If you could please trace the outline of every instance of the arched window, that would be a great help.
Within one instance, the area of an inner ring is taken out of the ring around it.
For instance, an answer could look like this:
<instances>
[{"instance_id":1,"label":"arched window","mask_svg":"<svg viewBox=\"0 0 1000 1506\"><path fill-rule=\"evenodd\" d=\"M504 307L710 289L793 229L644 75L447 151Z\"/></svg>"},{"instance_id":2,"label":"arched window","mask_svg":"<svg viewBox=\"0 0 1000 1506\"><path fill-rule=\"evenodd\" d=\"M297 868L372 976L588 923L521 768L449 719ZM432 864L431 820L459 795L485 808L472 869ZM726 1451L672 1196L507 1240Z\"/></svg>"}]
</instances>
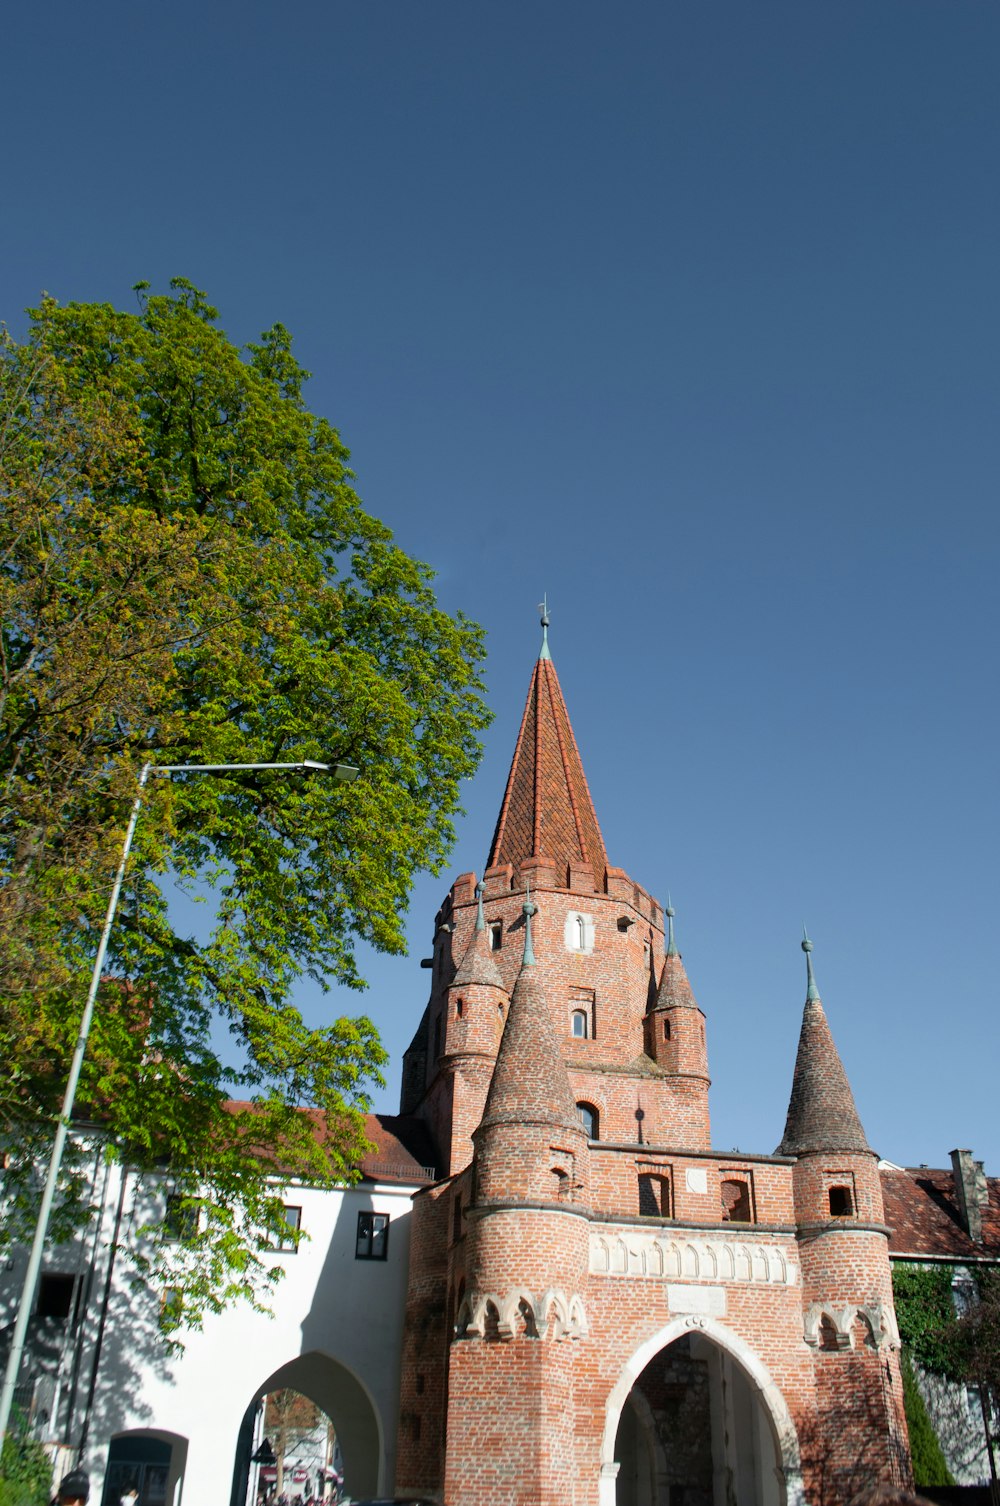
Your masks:
<instances>
[{"instance_id":1,"label":"arched window","mask_svg":"<svg viewBox=\"0 0 1000 1506\"><path fill-rule=\"evenodd\" d=\"M584 950L586 939L586 931L584 918L581 916L576 916L574 926L574 939L575 945L578 950Z\"/></svg>"},{"instance_id":2,"label":"arched window","mask_svg":"<svg viewBox=\"0 0 1000 1506\"><path fill-rule=\"evenodd\" d=\"M582 1009L578 1009L573 1011L571 1023L572 1030L572 1034L575 1038L582 1039L588 1038L589 1034L589 1021L587 1011Z\"/></svg>"},{"instance_id":3,"label":"arched window","mask_svg":"<svg viewBox=\"0 0 1000 1506\"><path fill-rule=\"evenodd\" d=\"M664 1017L663 1022L663 1039L668 1042L671 1038L671 1023L669 1017Z\"/></svg>"},{"instance_id":4,"label":"arched window","mask_svg":"<svg viewBox=\"0 0 1000 1506\"><path fill-rule=\"evenodd\" d=\"M599 1136L599 1114L595 1106L585 1102L579 1102L576 1106L580 1120L590 1140L597 1140Z\"/></svg>"}]
</instances>

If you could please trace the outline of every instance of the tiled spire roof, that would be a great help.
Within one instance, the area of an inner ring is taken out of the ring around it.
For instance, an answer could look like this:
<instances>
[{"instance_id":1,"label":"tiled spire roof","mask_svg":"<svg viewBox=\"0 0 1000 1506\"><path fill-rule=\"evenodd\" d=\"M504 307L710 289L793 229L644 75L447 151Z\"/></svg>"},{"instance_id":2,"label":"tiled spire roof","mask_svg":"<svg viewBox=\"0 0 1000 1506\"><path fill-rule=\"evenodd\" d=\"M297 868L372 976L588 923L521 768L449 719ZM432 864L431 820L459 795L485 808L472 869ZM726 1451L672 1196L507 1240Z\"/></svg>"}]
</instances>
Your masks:
<instances>
[{"instance_id":1,"label":"tiled spire roof","mask_svg":"<svg viewBox=\"0 0 1000 1506\"><path fill-rule=\"evenodd\" d=\"M807 956L807 992L785 1131L776 1154L796 1155L811 1151L871 1152L860 1121L846 1073L833 1040L814 978L811 960L812 943L806 939L802 944Z\"/></svg>"},{"instance_id":2,"label":"tiled spire roof","mask_svg":"<svg viewBox=\"0 0 1000 1506\"><path fill-rule=\"evenodd\" d=\"M539 969L530 958L530 941L526 947L526 959L515 984L480 1129L497 1124L525 1125L544 1124L579 1131L580 1123L550 1009L544 997ZM534 905L529 903L524 909L534 911Z\"/></svg>"},{"instance_id":3,"label":"tiled spire roof","mask_svg":"<svg viewBox=\"0 0 1000 1506\"><path fill-rule=\"evenodd\" d=\"M452 986L466 986L475 984L504 988L503 980L489 944L489 938L484 919L482 899L482 886L477 884L477 899L478 903L477 918L473 934L452 982Z\"/></svg>"},{"instance_id":4,"label":"tiled spire roof","mask_svg":"<svg viewBox=\"0 0 1000 1506\"><path fill-rule=\"evenodd\" d=\"M688 979L681 955L677 949L674 931L674 910L668 898L668 904L665 911L668 922L668 929L666 951L655 1002L655 1008L681 1007L698 1008Z\"/></svg>"},{"instance_id":5,"label":"tiled spire roof","mask_svg":"<svg viewBox=\"0 0 1000 1506\"><path fill-rule=\"evenodd\" d=\"M555 862L559 884L565 884L569 864L590 863L597 889L603 888L607 855L556 671L548 651L547 638L534 668L503 801L488 860L488 867L510 864L515 868L531 857L548 859Z\"/></svg>"}]
</instances>

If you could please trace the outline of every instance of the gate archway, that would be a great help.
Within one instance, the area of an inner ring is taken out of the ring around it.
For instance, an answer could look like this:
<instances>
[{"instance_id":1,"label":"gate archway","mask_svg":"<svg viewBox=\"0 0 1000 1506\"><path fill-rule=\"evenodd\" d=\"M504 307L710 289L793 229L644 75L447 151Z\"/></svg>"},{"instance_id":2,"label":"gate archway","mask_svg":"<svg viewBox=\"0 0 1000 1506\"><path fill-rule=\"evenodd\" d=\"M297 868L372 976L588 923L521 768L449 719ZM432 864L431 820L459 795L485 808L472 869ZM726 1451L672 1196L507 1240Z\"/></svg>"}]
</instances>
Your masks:
<instances>
[{"instance_id":1,"label":"gate archway","mask_svg":"<svg viewBox=\"0 0 1000 1506\"><path fill-rule=\"evenodd\" d=\"M601 1461L600 1506L667 1506L679 1500L690 1506L804 1506L797 1436L785 1402L762 1362L737 1335L710 1318L675 1320L635 1352L624 1368L607 1402Z\"/></svg>"},{"instance_id":2,"label":"gate archway","mask_svg":"<svg viewBox=\"0 0 1000 1506\"><path fill-rule=\"evenodd\" d=\"M368 1389L349 1368L325 1353L314 1351L288 1362L275 1371L258 1386L248 1406L241 1423L234 1464L231 1506L245 1506L254 1444L254 1425L261 1398L271 1392L288 1389L304 1395L333 1421L344 1460L344 1476L349 1490L354 1496L378 1495L384 1487L385 1459L383 1424Z\"/></svg>"}]
</instances>

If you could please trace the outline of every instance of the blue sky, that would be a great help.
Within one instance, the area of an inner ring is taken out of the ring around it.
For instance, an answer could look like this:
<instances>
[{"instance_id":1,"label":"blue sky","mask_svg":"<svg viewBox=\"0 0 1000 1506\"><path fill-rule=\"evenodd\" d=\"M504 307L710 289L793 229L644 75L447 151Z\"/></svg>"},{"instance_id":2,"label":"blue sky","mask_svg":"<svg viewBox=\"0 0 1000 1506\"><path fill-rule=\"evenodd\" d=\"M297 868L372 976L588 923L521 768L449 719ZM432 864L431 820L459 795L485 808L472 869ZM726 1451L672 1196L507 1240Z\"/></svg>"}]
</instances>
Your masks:
<instances>
[{"instance_id":1,"label":"blue sky","mask_svg":"<svg viewBox=\"0 0 1000 1506\"><path fill-rule=\"evenodd\" d=\"M630 4L272 3L40 4L5 16L5 154L0 232L0 313L16 333L38 293L129 304L133 282L185 275L207 290L237 341L281 319L314 377L308 396L351 446L360 494L409 550L437 568L441 600L487 625L493 726L480 775L468 788L453 870L483 867L538 641L536 602L549 593L552 647L611 859L676 909L679 941L708 1025L715 1143L769 1152L782 1134L804 992L801 922L808 922L823 999L873 1146L894 1162L944 1164L953 1145L968 1146L1000 1175L996 1082L998 397L1000 8L983 0L868 0ZM368 996L304 996L311 1018L367 1007L394 1053L392 1083L378 1106L394 1108L400 1056L425 1002L424 956L447 878L422 881L413 895L410 960L372 960Z\"/></svg>"}]
</instances>

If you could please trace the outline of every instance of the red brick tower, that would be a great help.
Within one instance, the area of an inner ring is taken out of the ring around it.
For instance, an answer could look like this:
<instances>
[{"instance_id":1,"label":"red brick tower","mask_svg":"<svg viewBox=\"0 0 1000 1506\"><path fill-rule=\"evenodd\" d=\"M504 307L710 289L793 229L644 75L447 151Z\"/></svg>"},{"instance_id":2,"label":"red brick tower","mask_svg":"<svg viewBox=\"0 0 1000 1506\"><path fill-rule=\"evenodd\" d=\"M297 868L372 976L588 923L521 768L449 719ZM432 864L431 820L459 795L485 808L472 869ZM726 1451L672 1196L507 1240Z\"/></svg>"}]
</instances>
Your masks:
<instances>
[{"instance_id":1,"label":"red brick tower","mask_svg":"<svg viewBox=\"0 0 1000 1506\"><path fill-rule=\"evenodd\" d=\"M845 1072L830 1031L813 972L810 940L801 943L807 959L807 992L785 1131L777 1154L794 1156L793 1188L802 1274L805 1339L815 1353L816 1413L801 1438L806 1482L821 1496L825 1480L857 1468L860 1459L873 1478L888 1478L899 1484L910 1483L909 1450L904 1416L886 1228L877 1158L868 1144Z\"/></svg>"},{"instance_id":2,"label":"red brick tower","mask_svg":"<svg viewBox=\"0 0 1000 1506\"><path fill-rule=\"evenodd\" d=\"M661 980L656 976L663 945L663 912L660 904L621 870L610 865L546 636L534 668L480 894L473 873L459 876L437 917L430 1002L404 1059L401 1111L427 1120L438 1149L440 1170L454 1174L470 1163L473 1130L482 1116L506 1008L520 965L517 939L527 889L544 901L535 925L540 982L576 1102L585 1106L599 1138L630 1143L636 1136L636 1110L644 1116L645 1136L707 1150L710 1144L705 1019L695 1003L678 953L668 947ZM655 1019L646 1019L652 995Z\"/></svg>"},{"instance_id":3,"label":"red brick tower","mask_svg":"<svg viewBox=\"0 0 1000 1506\"><path fill-rule=\"evenodd\" d=\"M521 1506L554 1506L565 1499L566 1477L573 1464L573 1340L586 1330L581 1295L586 1279L589 1253L587 1136L577 1112L552 1020L541 990L532 946L531 921L537 907L524 903L524 955L482 1120L475 1133L472 1196L464 1251L465 1293L455 1321L457 1334L470 1341L453 1344L450 1370L445 1497L452 1501L502 1501Z\"/></svg>"},{"instance_id":4,"label":"red brick tower","mask_svg":"<svg viewBox=\"0 0 1000 1506\"><path fill-rule=\"evenodd\" d=\"M458 877L436 918L429 1003L405 1059L402 1111L423 1119L436 1143L441 1180L414 1197L395 1489L458 1506L657 1506L680 1499L690 1506L846 1506L863 1481L907 1478L906 1443L886 1236L877 1170L808 967L808 994L785 1136L774 1156L712 1149L706 1029L674 938L673 918L622 870L610 865L545 635L532 677L482 886L471 873Z\"/></svg>"},{"instance_id":5,"label":"red brick tower","mask_svg":"<svg viewBox=\"0 0 1000 1506\"><path fill-rule=\"evenodd\" d=\"M676 1100L685 1105L688 1128L696 1143L709 1145L709 1127L707 1113L708 1066L704 1015L696 1003L674 936L674 909L667 904L668 931L666 952L658 987L648 1012L646 1022L646 1052L674 1080Z\"/></svg>"}]
</instances>

